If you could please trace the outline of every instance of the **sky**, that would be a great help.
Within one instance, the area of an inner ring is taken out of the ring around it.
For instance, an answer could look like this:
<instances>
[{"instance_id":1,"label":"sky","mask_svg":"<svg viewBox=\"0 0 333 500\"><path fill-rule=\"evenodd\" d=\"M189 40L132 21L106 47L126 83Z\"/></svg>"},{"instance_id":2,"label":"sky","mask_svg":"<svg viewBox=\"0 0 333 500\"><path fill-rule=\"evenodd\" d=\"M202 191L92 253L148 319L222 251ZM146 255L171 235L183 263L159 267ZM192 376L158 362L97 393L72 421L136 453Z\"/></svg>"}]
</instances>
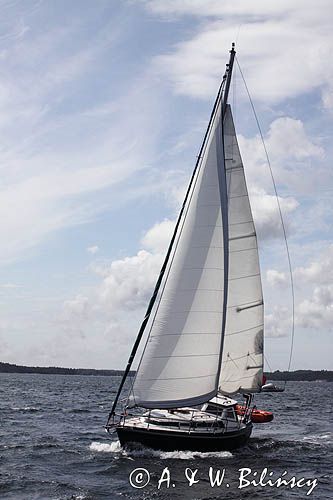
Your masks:
<instances>
[{"instance_id":1,"label":"sky","mask_svg":"<svg viewBox=\"0 0 333 500\"><path fill-rule=\"evenodd\" d=\"M306 1L220 0L72 0L0 0L0 235L0 360L16 364L121 369L125 365L158 275L180 205L196 159L218 87L229 56L231 42L236 42L237 57L256 109L275 178L289 242L295 286L295 336L292 369L333 369L331 352L333 316L333 244L332 239L333 67L331 63L333 48L333 8L331 0ZM265 302L265 369L287 369L291 339L291 294L285 246L270 174L260 135L236 64L230 97L258 235Z\"/></svg>"}]
</instances>

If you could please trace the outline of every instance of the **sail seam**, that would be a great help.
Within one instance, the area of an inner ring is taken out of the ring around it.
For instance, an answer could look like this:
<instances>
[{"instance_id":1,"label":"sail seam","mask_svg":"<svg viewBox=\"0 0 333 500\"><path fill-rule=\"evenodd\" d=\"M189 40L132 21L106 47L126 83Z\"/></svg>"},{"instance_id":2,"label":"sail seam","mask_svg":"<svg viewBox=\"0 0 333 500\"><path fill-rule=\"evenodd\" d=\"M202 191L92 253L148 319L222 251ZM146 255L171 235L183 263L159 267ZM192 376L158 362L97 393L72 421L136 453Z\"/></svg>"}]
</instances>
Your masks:
<instances>
[{"instance_id":1,"label":"sail seam","mask_svg":"<svg viewBox=\"0 0 333 500\"><path fill-rule=\"evenodd\" d=\"M149 337L152 338L157 338L165 336L171 336L190 335L220 335L220 332L183 332L183 331L179 333L169 333L156 335Z\"/></svg>"},{"instance_id":2,"label":"sail seam","mask_svg":"<svg viewBox=\"0 0 333 500\"><path fill-rule=\"evenodd\" d=\"M264 325L264 323L260 323L262 324L259 324L255 326L245 329L234 332L228 333L227 332L226 336L238 335L237 334L252 330L258 328L263 327Z\"/></svg>"},{"instance_id":3,"label":"sail seam","mask_svg":"<svg viewBox=\"0 0 333 500\"><path fill-rule=\"evenodd\" d=\"M219 209L220 205L217 203L198 203L197 206L198 208L205 207L218 207Z\"/></svg>"},{"instance_id":4,"label":"sail seam","mask_svg":"<svg viewBox=\"0 0 333 500\"><path fill-rule=\"evenodd\" d=\"M247 224L251 223L254 224L253 220L251 220L247 221L234 223L230 223L229 226L233 226L238 225Z\"/></svg>"},{"instance_id":5,"label":"sail seam","mask_svg":"<svg viewBox=\"0 0 333 500\"><path fill-rule=\"evenodd\" d=\"M231 380L225 379L220 382L230 383L237 382L240 380L248 379L253 377L253 375L246 375L248 376L244 376L237 379ZM234 391L233 391L230 393L229 394L234 394L238 392L238 390ZM242 387L240 384L239 389L243 388ZM228 392L226 390L225 392L228 394ZM249 390L247 389L246 389L247 391ZM253 389L254 391L254 388Z\"/></svg>"},{"instance_id":6,"label":"sail seam","mask_svg":"<svg viewBox=\"0 0 333 500\"><path fill-rule=\"evenodd\" d=\"M223 272L223 268L217 267L185 267L182 269L187 270L222 270Z\"/></svg>"},{"instance_id":7,"label":"sail seam","mask_svg":"<svg viewBox=\"0 0 333 500\"><path fill-rule=\"evenodd\" d=\"M254 247L247 248L245 249L233 250L229 250L229 253L237 253L245 251L256 250L259 248L256 246Z\"/></svg>"},{"instance_id":8,"label":"sail seam","mask_svg":"<svg viewBox=\"0 0 333 500\"><path fill-rule=\"evenodd\" d=\"M255 237L256 235L255 231L254 233L246 234L248 235L237 236L229 238L229 241L233 241L237 240L244 239L252 237Z\"/></svg>"},{"instance_id":9,"label":"sail seam","mask_svg":"<svg viewBox=\"0 0 333 500\"><path fill-rule=\"evenodd\" d=\"M217 353L213 353L211 354L197 354L179 355L174 355L173 358L177 358L196 357L205 357L218 356L218 354ZM169 358L169 356L152 356L151 359L160 359Z\"/></svg>"},{"instance_id":10,"label":"sail seam","mask_svg":"<svg viewBox=\"0 0 333 500\"><path fill-rule=\"evenodd\" d=\"M244 197L248 197L248 193L241 195L229 196L228 200L229 199L230 200Z\"/></svg>"},{"instance_id":11,"label":"sail seam","mask_svg":"<svg viewBox=\"0 0 333 500\"><path fill-rule=\"evenodd\" d=\"M194 224L194 227L196 228L200 228L204 227L207 228L209 227L220 228L224 227L222 225L212 224Z\"/></svg>"},{"instance_id":12,"label":"sail seam","mask_svg":"<svg viewBox=\"0 0 333 500\"><path fill-rule=\"evenodd\" d=\"M202 378L214 377L215 376L215 372L214 374L203 375L199 376L198 375L189 377L179 377L163 378L159 378L159 381L174 380L189 380L193 379ZM145 379L141 378L140 381L140 382L147 381L156 380L155 378L151 378Z\"/></svg>"},{"instance_id":13,"label":"sail seam","mask_svg":"<svg viewBox=\"0 0 333 500\"><path fill-rule=\"evenodd\" d=\"M215 246L199 245L192 245L192 249L195 248L212 249L221 249L219 250L223 249L223 246Z\"/></svg>"},{"instance_id":14,"label":"sail seam","mask_svg":"<svg viewBox=\"0 0 333 500\"><path fill-rule=\"evenodd\" d=\"M198 313L210 313L223 314L222 311L206 310L195 310L191 309L189 310L185 310L173 311L173 314L182 313L193 313L191 312Z\"/></svg>"},{"instance_id":15,"label":"sail seam","mask_svg":"<svg viewBox=\"0 0 333 500\"><path fill-rule=\"evenodd\" d=\"M224 289L202 288L197 287L195 288L177 288L177 290L181 291L179 292L197 291L214 292L223 292ZM172 291L172 289L170 286L170 290ZM176 287L175 289L173 290L176 290Z\"/></svg>"},{"instance_id":16,"label":"sail seam","mask_svg":"<svg viewBox=\"0 0 333 500\"><path fill-rule=\"evenodd\" d=\"M229 253L235 253L245 251L258 249L258 248L257 244L255 247L245 248L246 249L233 250L229 250ZM192 246L192 250L194 248L199 248L206 249L204 248L213 249L218 249L220 250L224 248L220 246ZM230 242L230 239L229 240Z\"/></svg>"},{"instance_id":17,"label":"sail seam","mask_svg":"<svg viewBox=\"0 0 333 500\"><path fill-rule=\"evenodd\" d=\"M248 278L253 277L260 276L260 273L256 273L258 274L247 275L235 278L229 278L229 281L239 280Z\"/></svg>"}]
</instances>

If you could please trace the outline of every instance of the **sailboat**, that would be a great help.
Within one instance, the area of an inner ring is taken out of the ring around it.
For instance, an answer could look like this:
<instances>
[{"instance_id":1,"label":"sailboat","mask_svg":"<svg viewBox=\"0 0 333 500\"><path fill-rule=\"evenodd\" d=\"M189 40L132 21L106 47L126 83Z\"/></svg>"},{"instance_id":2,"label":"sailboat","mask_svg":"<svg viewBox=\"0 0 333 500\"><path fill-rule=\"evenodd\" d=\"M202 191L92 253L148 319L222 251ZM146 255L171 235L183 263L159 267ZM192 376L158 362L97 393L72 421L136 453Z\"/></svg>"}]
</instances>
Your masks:
<instances>
[{"instance_id":1,"label":"sailboat","mask_svg":"<svg viewBox=\"0 0 333 500\"><path fill-rule=\"evenodd\" d=\"M139 444L162 450L193 450L204 451L232 449L244 445L250 437L256 410L251 406L254 393L260 392L263 384L263 350L264 308L257 240L240 151L238 146L231 108L228 98L235 56L235 49L232 43L229 61L218 92L200 151L156 286L130 356L105 428L109 433L116 431L122 446ZM119 412L117 408L125 382L131 378L131 367L140 348L140 358L128 394ZM237 393L245 395L245 404L241 405L233 398ZM262 411L260 422L273 419L272 413L267 419Z\"/></svg>"}]
</instances>

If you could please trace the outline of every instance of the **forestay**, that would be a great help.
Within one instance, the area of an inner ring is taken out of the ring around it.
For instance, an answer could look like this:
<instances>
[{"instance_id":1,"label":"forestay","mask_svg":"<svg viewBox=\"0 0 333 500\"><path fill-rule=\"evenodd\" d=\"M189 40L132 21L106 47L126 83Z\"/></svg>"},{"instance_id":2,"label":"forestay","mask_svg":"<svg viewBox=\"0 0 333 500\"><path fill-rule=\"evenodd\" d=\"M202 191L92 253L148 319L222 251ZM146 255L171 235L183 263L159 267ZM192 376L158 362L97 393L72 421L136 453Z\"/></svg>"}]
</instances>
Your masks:
<instances>
[{"instance_id":1,"label":"forestay","mask_svg":"<svg viewBox=\"0 0 333 500\"><path fill-rule=\"evenodd\" d=\"M228 242L228 220L226 181L222 135L221 108L220 104L212 123L200 166L197 172L183 217L166 278L161 291L160 299L144 351L138 368L131 395L132 403L148 408L169 408L202 403L216 395L218 388L226 310L226 288L228 269Z\"/></svg>"},{"instance_id":2,"label":"forestay","mask_svg":"<svg viewBox=\"0 0 333 500\"><path fill-rule=\"evenodd\" d=\"M228 194L229 246L229 269L227 315L223 352L222 368L220 378L220 391L225 394L233 394L239 391L250 392L256 392L260 390L262 384L263 366L263 341L264 311L256 233L247 190L242 161L236 137L230 106L228 106L225 117L224 131L225 158Z\"/></svg>"}]
</instances>

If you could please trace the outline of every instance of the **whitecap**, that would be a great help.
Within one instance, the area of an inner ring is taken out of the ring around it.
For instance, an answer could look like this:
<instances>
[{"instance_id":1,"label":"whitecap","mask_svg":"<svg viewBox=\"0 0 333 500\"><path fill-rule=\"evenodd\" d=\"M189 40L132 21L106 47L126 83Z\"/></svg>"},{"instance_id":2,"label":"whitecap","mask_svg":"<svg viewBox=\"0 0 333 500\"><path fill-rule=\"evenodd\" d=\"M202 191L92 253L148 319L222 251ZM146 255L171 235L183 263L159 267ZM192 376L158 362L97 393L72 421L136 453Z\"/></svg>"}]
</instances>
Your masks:
<instances>
[{"instance_id":1,"label":"whitecap","mask_svg":"<svg viewBox=\"0 0 333 500\"><path fill-rule=\"evenodd\" d=\"M93 442L90 444L89 449L92 451L98 452L113 453L118 453L122 451L122 448L119 441L109 443Z\"/></svg>"}]
</instances>

